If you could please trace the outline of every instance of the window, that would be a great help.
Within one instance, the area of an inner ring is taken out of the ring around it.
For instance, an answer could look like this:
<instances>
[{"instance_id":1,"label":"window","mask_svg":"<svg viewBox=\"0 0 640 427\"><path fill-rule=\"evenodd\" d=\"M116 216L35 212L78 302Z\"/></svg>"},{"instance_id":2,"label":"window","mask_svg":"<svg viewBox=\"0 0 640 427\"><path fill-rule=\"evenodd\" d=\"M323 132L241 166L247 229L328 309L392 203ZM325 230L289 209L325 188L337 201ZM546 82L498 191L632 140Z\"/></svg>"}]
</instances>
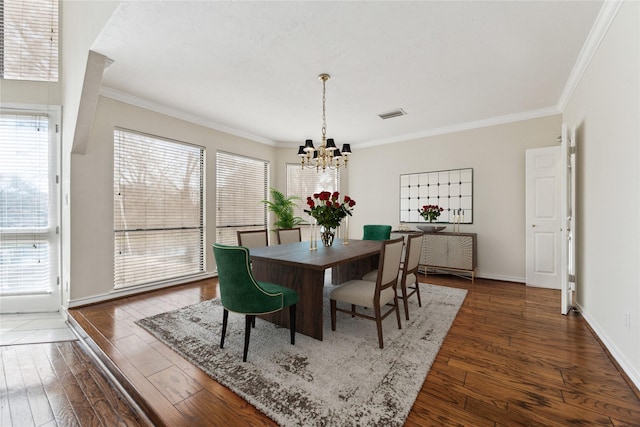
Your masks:
<instances>
[{"instance_id":1,"label":"window","mask_svg":"<svg viewBox=\"0 0 640 427\"><path fill-rule=\"evenodd\" d=\"M116 129L114 133L114 287L119 288L161 282L183 278L204 272L203 180L204 148L124 130Z\"/></svg>"},{"instance_id":2,"label":"window","mask_svg":"<svg viewBox=\"0 0 640 427\"><path fill-rule=\"evenodd\" d=\"M267 207L260 201L268 199L268 186L269 164L265 161L218 151L216 162L217 166L216 185L216 242L224 244L237 245L237 230L267 229Z\"/></svg>"},{"instance_id":3,"label":"window","mask_svg":"<svg viewBox=\"0 0 640 427\"><path fill-rule=\"evenodd\" d=\"M38 303L22 301L28 308L23 310L14 304L11 310L20 311L31 311L35 309L56 310L60 303L57 284L57 205L56 146L55 125L50 124L50 118L44 113L24 113L17 114L0 113L0 296L48 295L50 300L42 306Z\"/></svg>"},{"instance_id":4,"label":"window","mask_svg":"<svg viewBox=\"0 0 640 427\"><path fill-rule=\"evenodd\" d=\"M58 0L2 0L0 4L0 77L4 79L43 81L58 82Z\"/></svg>"},{"instance_id":5,"label":"window","mask_svg":"<svg viewBox=\"0 0 640 427\"><path fill-rule=\"evenodd\" d=\"M298 203L298 207L296 210L296 216L303 218L307 223L313 219L303 210L307 208L306 198L322 191L339 191L339 170L327 170L324 172L318 172L308 169L302 169L300 164L287 164L286 168L287 174L287 196L298 196L302 199ZM307 241L310 237L310 226L302 225L302 239Z\"/></svg>"}]
</instances>

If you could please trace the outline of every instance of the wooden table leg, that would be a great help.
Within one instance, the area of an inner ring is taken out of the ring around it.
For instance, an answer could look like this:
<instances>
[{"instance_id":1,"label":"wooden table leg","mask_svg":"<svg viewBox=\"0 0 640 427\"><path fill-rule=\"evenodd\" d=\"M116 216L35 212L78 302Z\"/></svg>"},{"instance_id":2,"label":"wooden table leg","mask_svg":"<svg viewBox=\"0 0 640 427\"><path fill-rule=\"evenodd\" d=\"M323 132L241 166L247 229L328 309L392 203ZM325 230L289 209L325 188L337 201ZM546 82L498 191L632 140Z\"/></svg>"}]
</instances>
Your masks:
<instances>
[{"instance_id":1,"label":"wooden table leg","mask_svg":"<svg viewBox=\"0 0 640 427\"><path fill-rule=\"evenodd\" d=\"M296 290L299 296L299 300L296 310L296 332L310 336L319 340L323 340L323 299L324 271L283 265L255 259L252 263L252 269L254 276L257 280L278 284ZM283 310L268 315L260 316L267 320L284 327L289 327L289 310Z\"/></svg>"}]
</instances>

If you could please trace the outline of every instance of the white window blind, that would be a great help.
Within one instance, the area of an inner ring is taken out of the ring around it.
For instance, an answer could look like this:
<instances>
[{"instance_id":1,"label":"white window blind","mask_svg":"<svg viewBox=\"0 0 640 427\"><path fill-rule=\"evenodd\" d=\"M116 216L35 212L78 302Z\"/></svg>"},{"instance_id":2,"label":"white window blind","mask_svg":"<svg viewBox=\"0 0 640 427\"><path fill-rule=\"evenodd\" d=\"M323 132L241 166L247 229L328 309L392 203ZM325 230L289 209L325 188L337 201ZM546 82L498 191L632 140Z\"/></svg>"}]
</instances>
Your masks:
<instances>
[{"instance_id":1,"label":"white window blind","mask_svg":"<svg viewBox=\"0 0 640 427\"><path fill-rule=\"evenodd\" d=\"M4 79L26 80L58 82L58 0L1 0L0 5L0 76Z\"/></svg>"},{"instance_id":2,"label":"white window blind","mask_svg":"<svg viewBox=\"0 0 640 427\"><path fill-rule=\"evenodd\" d=\"M265 205L259 201L268 199L268 186L269 164L265 161L218 151L216 167L216 242L233 245L237 245L237 231L246 230L267 229L267 210Z\"/></svg>"},{"instance_id":3,"label":"white window blind","mask_svg":"<svg viewBox=\"0 0 640 427\"><path fill-rule=\"evenodd\" d=\"M166 281L190 276L204 271L204 237L203 204L204 148L116 128L114 132L114 286L118 288Z\"/></svg>"},{"instance_id":4,"label":"white window blind","mask_svg":"<svg viewBox=\"0 0 640 427\"><path fill-rule=\"evenodd\" d=\"M287 180L287 196L298 196L301 198L295 211L295 215L301 217L308 223L312 222L312 217L305 213L303 209L307 209L307 197L322 191L339 191L339 170L327 170L324 172L318 172L314 169L302 169L300 164L286 164ZM308 240L310 236L310 227L302 225L302 236L303 240Z\"/></svg>"},{"instance_id":5,"label":"white window blind","mask_svg":"<svg viewBox=\"0 0 640 427\"><path fill-rule=\"evenodd\" d=\"M51 231L50 222L50 195L53 186L50 170L50 143L48 118L43 115L25 115L4 114L0 116L0 294L7 295L38 293L49 293L52 285L50 275L50 245L47 237Z\"/></svg>"}]
</instances>

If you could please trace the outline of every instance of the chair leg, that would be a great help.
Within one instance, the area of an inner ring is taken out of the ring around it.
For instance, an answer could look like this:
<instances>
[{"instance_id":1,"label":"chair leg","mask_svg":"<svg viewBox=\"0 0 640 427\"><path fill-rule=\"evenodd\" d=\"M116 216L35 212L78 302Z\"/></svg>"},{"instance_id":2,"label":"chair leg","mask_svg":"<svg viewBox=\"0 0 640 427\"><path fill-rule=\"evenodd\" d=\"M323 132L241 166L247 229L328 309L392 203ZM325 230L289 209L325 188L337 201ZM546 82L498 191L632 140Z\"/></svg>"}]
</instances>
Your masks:
<instances>
[{"instance_id":1,"label":"chair leg","mask_svg":"<svg viewBox=\"0 0 640 427\"><path fill-rule=\"evenodd\" d=\"M419 283L416 275L415 291L417 294L418 301L419 305L419 307L422 307L421 302L421 298L420 294Z\"/></svg>"},{"instance_id":2,"label":"chair leg","mask_svg":"<svg viewBox=\"0 0 640 427\"><path fill-rule=\"evenodd\" d=\"M402 293L402 298L404 307L405 315L406 320L409 321L408 299L407 294L407 288L406 283L403 282L401 287Z\"/></svg>"},{"instance_id":3,"label":"chair leg","mask_svg":"<svg viewBox=\"0 0 640 427\"><path fill-rule=\"evenodd\" d=\"M352 318L353 317L355 317L356 305L352 304L351 307Z\"/></svg>"},{"instance_id":4,"label":"chair leg","mask_svg":"<svg viewBox=\"0 0 640 427\"><path fill-rule=\"evenodd\" d=\"M229 313L227 309L223 309L223 322L221 339L220 344L220 349L224 348L224 344L227 326L228 318Z\"/></svg>"},{"instance_id":5,"label":"chair leg","mask_svg":"<svg viewBox=\"0 0 640 427\"><path fill-rule=\"evenodd\" d=\"M336 330L336 300L331 299L330 301L331 321L331 330L334 331Z\"/></svg>"},{"instance_id":6,"label":"chair leg","mask_svg":"<svg viewBox=\"0 0 640 427\"><path fill-rule=\"evenodd\" d=\"M394 307L396 314L398 326L398 329L402 329L400 315L398 297L397 299L397 295L394 299L395 303L395 307ZM405 309L406 307L406 298L405 301Z\"/></svg>"},{"instance_id":7,"label":"chair leg","mask_svg":"<svg viewBox=\"0 0 640 427\"><path fill-rule=\"evenodd\" d=\"M290 333L291 345L295 345L296 320L296 304L294 304L289 307L290 323Z\"/></svg>"},{"instance_id":8,"label":"chair leg","mask_svg":"<svg viewBox=\"0 0 640 427\"><path fill-rule=\"evenodd\" d=\"M377 328L377 329L379 344L380 349L384 349L383 338L382 328L381 309L379 305L374 307L375 317Z\"/></svg>"},{"instance_id":9,"label":"chair leg","mask_svg":"<svg viewBox=\"0 0 640 427\"><path fill-rule=\"evenodd\" d=\"M245 322L245 336L244 345L243 358L243 362L247 362L247 358L250 336L250 334L253 322L255 321L255 315L246 315Z\"/></svg>"}]
</instances>

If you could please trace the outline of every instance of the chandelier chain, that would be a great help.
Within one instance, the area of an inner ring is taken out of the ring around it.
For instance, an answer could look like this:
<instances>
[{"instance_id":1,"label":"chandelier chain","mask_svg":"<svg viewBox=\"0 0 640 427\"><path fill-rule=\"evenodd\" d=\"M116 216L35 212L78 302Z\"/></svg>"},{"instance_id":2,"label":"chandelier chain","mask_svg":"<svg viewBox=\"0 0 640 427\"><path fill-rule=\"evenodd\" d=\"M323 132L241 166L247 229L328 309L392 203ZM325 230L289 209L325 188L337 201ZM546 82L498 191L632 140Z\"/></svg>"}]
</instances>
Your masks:
<instances>
[{"instance_id":1,"label":"chandelier chain","mask_svg":"<svg viewBox=\"0 0 640 427\"><path fill-rule=\"evenodd\" d=\"M322 136L323 140L326 139L326 126L327 128L326 121L326 78L321 77L321 78L323 85L322 106Z\"/></svg>"}]
</instances>

